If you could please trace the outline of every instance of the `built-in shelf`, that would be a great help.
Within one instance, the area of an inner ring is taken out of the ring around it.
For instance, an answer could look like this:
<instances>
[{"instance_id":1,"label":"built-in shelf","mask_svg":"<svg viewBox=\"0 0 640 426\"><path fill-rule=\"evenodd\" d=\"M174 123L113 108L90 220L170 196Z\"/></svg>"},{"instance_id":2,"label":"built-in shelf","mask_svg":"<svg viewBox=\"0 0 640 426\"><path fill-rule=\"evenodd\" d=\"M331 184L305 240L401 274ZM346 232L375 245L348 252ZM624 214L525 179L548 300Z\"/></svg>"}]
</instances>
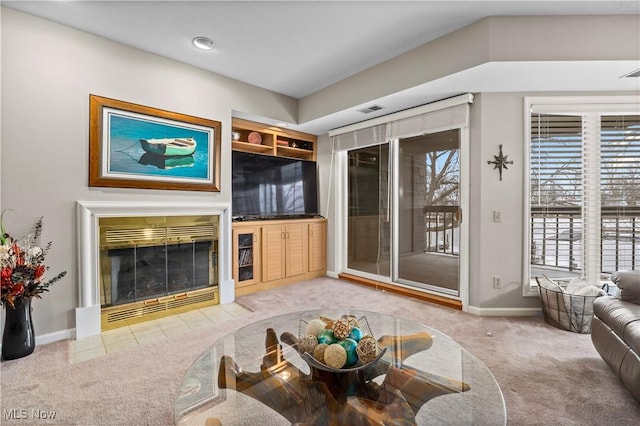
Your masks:
<instances>
[{"instance_id":1,"label":"built-in shelf","mask_svg":"<svg viewBox=\"0 0 640 426\"><path fill-rule=\"evenodd\" d=\"M263 124L241 119L233 119L232 124L232 132L238 136L237 140L232 140L232 149L238 151L286 157L297 158L307 160L316 161L316 152L317 136L270 126ZM257 139L260 143L250 143L251 140L256 141Z\"/></svg>"}]
</instances>

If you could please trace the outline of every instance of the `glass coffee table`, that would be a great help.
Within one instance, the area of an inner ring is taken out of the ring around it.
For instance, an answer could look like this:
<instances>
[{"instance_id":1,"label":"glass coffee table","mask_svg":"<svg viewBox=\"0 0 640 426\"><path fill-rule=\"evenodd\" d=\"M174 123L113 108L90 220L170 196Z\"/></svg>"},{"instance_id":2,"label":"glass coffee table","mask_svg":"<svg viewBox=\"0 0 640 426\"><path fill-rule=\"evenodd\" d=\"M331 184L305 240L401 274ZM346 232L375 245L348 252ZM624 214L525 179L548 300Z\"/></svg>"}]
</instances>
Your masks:
<instances>
[{"instance_id":1,"label":"glass coffee table","mask_svg":"<svg viewBox=\"0 0 640 426\"><path fill-rule=\"evenodd\" d=\"M197 359L184 376L175 405L175 424L180 425L286 425L293 424L334 425L357 424L418 425L506 424L506 410L503 395L493 375L481 361L450 338L433 329L413 321L375 312L340 309L296 312L269 318L253 323L223 337ZM381 355L367 364L339 370L323 368L309 359L309 354L300 355L297 338L304 335L304 325L317 318L336 319L351 316L366 324L378 343Z\"/></svg>"}]
</instances>

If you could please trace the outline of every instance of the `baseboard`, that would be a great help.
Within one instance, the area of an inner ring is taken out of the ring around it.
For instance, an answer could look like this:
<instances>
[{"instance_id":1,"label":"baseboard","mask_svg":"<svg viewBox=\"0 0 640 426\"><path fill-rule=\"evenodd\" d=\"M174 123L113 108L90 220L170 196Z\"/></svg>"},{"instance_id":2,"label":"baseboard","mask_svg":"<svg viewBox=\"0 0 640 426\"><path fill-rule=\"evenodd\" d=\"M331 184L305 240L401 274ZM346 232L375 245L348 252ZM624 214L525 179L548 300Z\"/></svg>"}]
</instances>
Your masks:
<instances>
[{"instance_id":1,"label":"baseboard","mask_svg":"<svg viewBox=\"0 0 640 426\"><path fill-rule=\"evenodd\" d=\"M63 340L73 340L75 337L75 328L72 328L42 335L36 335L35 342L36 346L41 345L47 344ZM0 352L2 347L0 343Z\"/></svg>"},{"instance_id":2,"label":"baseboard","mask_svg":"<svg viewBox=\"0 0 640 426\"><path fill-rule=\"evenodd\" d=\"M469 306L468 312L475 315L480 316L536 316L541 315L541 308L481 308L473 306Z\"/></svg>"},{"instance_id":3,"label":"baseboard","mask_svg":"<svg viewBox=\"0 0 640 426\"><path fill-rule=\"evenodd\" d=\"M71 328L73 329L68 329L54 332L42 335L36 335L35 340L36 345L42 345L68 339L71 340L75 338L75 328Z\"/></svg>"}]
</instances>

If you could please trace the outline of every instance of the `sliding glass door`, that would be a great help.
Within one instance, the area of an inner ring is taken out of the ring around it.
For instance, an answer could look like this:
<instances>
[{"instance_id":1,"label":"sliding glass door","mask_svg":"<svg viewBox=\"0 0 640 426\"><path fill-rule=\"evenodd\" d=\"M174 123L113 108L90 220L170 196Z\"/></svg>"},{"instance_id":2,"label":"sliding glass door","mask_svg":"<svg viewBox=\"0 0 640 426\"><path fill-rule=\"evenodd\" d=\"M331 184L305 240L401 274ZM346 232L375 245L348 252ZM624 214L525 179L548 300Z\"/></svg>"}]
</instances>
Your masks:
<instances>
[{"instance_id":1,"label":"sliding glass door","mask_svg":"<svg viewBox=\"0 0 640 426\"><path fill-rule=\"evenodd\" d=\"M347 267L351 273L357 272L364 277L398 283L452 296L459 296L460 215L460 129L455 129L408 138L396 139L387 143L348 150L347 227ZM397 152L397 161L390 161L390 151ZM389 164L396 164L394 169Z\"/></svg>"},{"instance_id":2,"label":"sliding glass door","mask_svg":"<svg viewBox=\"0 0 640 426\"><path fill-rule=\"evenodd\" d=\"M459 300L464 311L468 303L469 290L468 269L468 221L463 221L462 211L469 205L469 166L469 108L474 96L466 94L358 123L330 132L334 164L333 175L338 183L334 207L339 219L335 228L337 240L343 242L335 252L337 271L384 284Z\"/></svg>"},{"instance_id":3,"label":"sliding glass door","mask_svg":"<svg viewBox=\"0 0 640 426\"><path fill-rule=\"evenodd\" d=\"M453 129L399 140L398 195L398 215L397 278L399 282L457 296L459 292L460 208L460 144L459 129Z\"/></svg>"},{"instance_id":4,"label":"sliding glass door","mask_svg":"<svg viewBox=\"0 0 640 426\"><path fill-rule=\"evenodd\" d=\"M390 277L390 232L389 209L389 145L385 143L380 145L348 151L348 227L347 250L347 267L352 270L374 275L378 277Z\"/></svg>"}]
</instances>

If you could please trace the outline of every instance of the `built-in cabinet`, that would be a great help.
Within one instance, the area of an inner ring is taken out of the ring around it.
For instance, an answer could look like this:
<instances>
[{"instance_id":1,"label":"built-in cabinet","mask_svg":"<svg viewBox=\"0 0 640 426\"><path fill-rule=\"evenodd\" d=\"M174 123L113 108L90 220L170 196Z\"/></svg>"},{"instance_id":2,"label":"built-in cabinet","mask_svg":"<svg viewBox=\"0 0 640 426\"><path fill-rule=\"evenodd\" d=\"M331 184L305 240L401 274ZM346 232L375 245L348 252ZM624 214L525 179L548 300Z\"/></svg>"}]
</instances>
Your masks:
<instances>
[{"instance_id":1,"label":"built-in cabinet","mask_svg":"<svg viewBox=\"0 0 640 426\"><path fill-rule=\"evenodd\" d=\"M313 135L254 122L236 118L232 119L232 150L284 157L297 158L307 160L316 161L316 149L317 137Z\"/></svg>"},{"instance_id":2,"label":"built-in cabinet","mask_svg":"<svg viewBox=\"0 0 640 426\"><path fill-rule=\"evenodd\" d=\"M249 226L238 229L233 229L233 242L234 246L233 267L235 283L237 289L254 286L259 282L260 276L260 261L261 257L260 252L261 247L260 242L260 228Z\"/></svg>"},{"instance_id":3,"label":"built-in cabinet","mask_svg":"<svg viewBox=\"0 0 640 426\"><path fill-rule=\"evenodd\" d=\"M326 243L327 221L322 218L312 218L310 219L297 219L237 222L233 224L233 238L234 278L236 285L236 296L247 294L326 275ZM251 262L247 261L249 255Z\"/></svg>"},{"instance_id":4,"label":"built-in cabinet","mask_svg":"<svg viewBox=\"0 0 640 426\"><path fill-rule=\"evenodd\" d=\"M233 273L236 289L236 297L308 279L326 275L326 246L327 220L322 218L305 218L233 222ZM232 121L232 150L315 161L317 137L313 135L235 118Z\"/></svg>"}]
</instances>

